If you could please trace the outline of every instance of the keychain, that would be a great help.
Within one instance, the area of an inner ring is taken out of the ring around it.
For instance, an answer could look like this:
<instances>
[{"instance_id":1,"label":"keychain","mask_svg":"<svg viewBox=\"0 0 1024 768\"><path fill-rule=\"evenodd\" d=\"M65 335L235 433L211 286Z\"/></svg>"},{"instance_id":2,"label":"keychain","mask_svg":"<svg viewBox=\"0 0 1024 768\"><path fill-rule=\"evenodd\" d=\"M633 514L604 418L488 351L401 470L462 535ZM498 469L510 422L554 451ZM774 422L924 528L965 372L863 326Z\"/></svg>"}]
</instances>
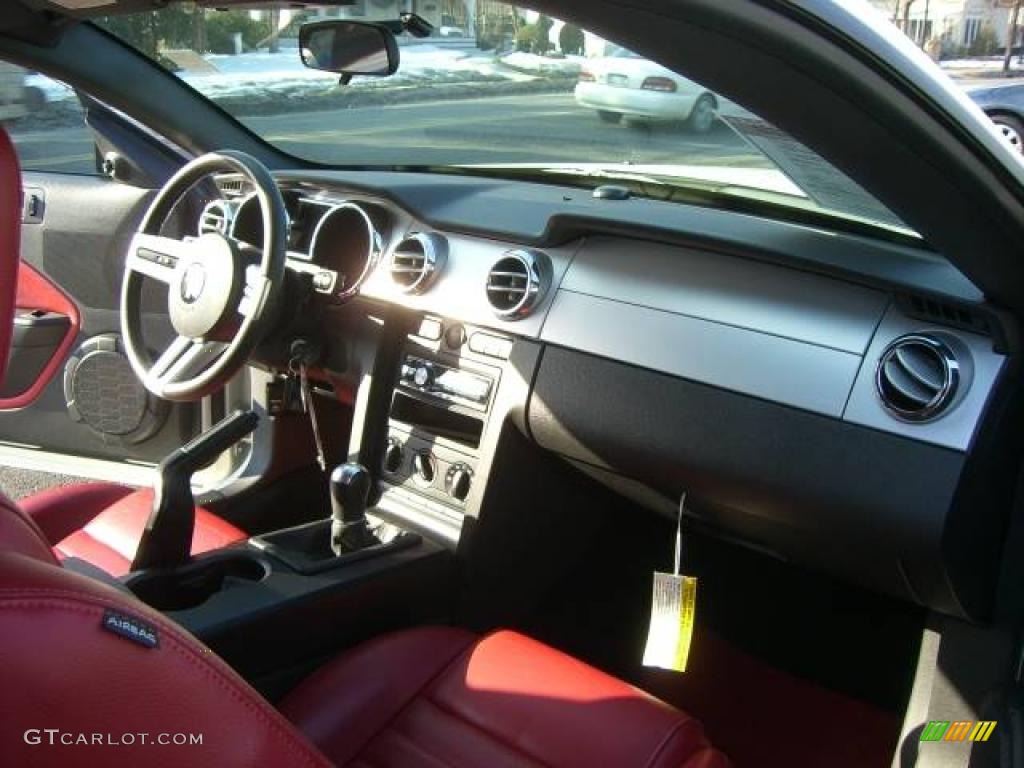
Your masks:
<instances>
[{"instance_id":1,"label":"keychain","mask_svg":"<svg viewBox=\"0 0 1024 768\"><path fill-rule=\"evenodd\" d=\"M319 356L317 350L307 342L300 339L292 343L291 351L292 357L288 365L289 372L299 380L299 396L303 412L309 416L315 443L318 463L322 471L326 471L326 460L314 402L308 376L308 367L307 360L314 359ZM291 378L289 376L285 392L285 403L291 403Z\"/></svg>"}]
</instances>

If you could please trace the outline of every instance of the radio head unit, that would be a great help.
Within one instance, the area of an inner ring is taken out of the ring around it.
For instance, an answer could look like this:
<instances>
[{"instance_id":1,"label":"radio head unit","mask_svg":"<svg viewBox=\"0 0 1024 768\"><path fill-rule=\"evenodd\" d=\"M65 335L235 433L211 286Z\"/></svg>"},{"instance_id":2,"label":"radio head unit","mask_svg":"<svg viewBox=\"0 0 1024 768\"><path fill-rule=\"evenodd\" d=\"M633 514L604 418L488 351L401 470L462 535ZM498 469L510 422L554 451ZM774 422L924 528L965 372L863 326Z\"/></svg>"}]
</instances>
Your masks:
<instances>
[{"instance_id":1,"label":"radio head unit","mask_svg":"<svg viewBox=\"0 0 1024 768\"><path fill-rule=\"evenodd\" d=\"M484 375L448 366L439 362L412 355L406 355L401 366L399 378L399 387L422 395L426 395L486 413L494 387L494 380Z\"/></svg>"}]
</instances>

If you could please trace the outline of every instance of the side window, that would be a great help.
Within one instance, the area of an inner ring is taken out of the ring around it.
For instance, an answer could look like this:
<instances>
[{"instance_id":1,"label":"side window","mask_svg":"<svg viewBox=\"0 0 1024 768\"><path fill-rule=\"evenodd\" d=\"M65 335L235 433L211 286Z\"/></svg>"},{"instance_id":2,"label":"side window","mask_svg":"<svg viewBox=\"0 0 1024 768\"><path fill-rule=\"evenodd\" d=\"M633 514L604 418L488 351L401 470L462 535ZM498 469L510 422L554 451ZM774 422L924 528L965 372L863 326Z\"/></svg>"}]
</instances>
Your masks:
<instances>
[{"instance_id":1,"label":"side window","mask_svg":"<svg viewBox=\"0 0 1024 768\"><path fill-rule=\"evenodd\" d=\"M95 140L84 119L84 110L74 90L64 84L10 63L0 61L0 120L12 138L23 170L96 175Z\"/></svg>"}]
</instances>

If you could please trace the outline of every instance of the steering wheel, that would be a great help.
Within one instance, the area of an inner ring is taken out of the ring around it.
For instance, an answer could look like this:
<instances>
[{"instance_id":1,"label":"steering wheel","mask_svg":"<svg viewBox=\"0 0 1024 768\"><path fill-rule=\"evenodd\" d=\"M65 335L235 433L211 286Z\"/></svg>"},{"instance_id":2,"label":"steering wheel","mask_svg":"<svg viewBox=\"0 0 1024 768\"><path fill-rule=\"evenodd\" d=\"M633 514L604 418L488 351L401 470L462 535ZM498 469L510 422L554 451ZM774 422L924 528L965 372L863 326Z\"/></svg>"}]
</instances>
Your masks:
<instances>
[{"instance_id":1,"label":"steering wheel","mask_svg":"<svg viewBox=\"0 0 1024 768\"><path fill-rule=\"evenodd\" d=\"M132 239L126 260L122 287L120 321L127 355L132 367L148 391L161 398L176 401L195 401L220 388L245 364L273 318L276 301L284 281L288 219L284 201L269 171L256 159L240 152L223 151L200 156L182 167L158 192ZM206 233L197 238L177 239L160 235L161 226L180 199L202 178L221 172L242 173L252 184L261 209L264 238L261 250L217 233ZM168 312L176 337L154 360L142 339L142 278L154 279L166 287Z\"/></svg>"}]
</instances>

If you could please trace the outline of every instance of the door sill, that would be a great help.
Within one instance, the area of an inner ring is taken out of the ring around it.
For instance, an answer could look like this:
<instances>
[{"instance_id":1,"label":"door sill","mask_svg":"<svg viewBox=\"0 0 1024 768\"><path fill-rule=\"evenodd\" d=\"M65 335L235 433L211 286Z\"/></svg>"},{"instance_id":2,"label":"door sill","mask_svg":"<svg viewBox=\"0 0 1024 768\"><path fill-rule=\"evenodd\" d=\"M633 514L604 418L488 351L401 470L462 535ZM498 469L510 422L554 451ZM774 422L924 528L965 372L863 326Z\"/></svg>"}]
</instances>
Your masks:
<instances>
[{"instance_id":1,"label":"door sill","mask_svg":"<svg viewBox=\"0 0 1024 768\"><path fill-rule=\"evenodd\" d=\"M0 441L0 465L17 469L60 474L81 478L87 480L110 482L125 485L143 487L152 486L156 476L155 465L129 461L113 461L48 452L40 448L4 442Z\"/></svg>"}]
</instances>

